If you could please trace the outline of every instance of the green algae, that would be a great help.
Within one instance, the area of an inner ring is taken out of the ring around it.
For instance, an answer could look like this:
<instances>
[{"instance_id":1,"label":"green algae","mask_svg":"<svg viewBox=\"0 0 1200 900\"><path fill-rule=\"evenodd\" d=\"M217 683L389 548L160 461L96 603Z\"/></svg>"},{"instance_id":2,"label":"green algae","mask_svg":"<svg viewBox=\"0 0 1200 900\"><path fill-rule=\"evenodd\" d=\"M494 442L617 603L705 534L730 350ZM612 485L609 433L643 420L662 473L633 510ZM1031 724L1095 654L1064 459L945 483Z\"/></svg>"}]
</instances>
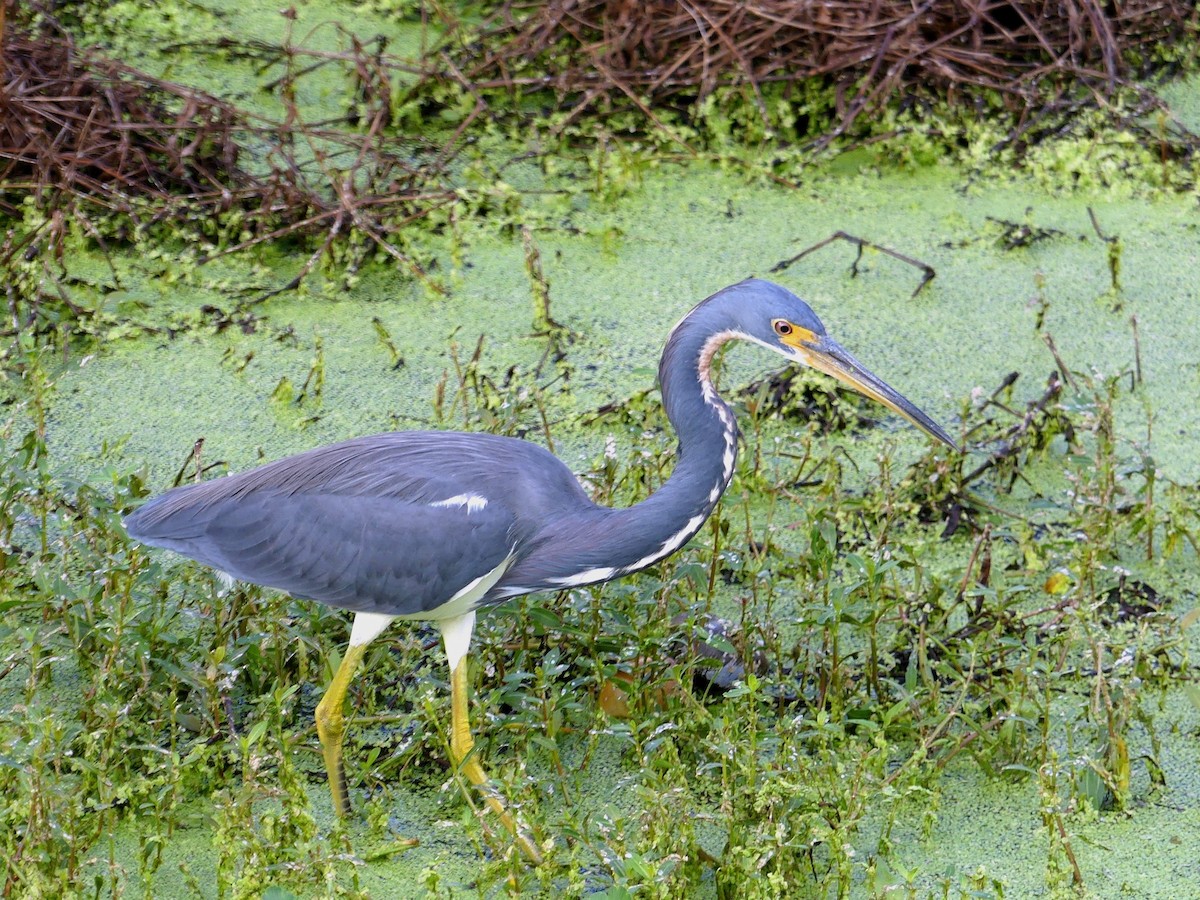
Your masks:
<instances>
[{"instance_id":1,"label":"green algae","mask_svg":"<svg viewBox=\"0 0 1200 900\"><path fill-rule=\"evenodd\" d=\"M581 194L570 161L550 175L532 164L504 171L520 188L563 192L543 197L516 194L515 218L533 222L556 318L580 337L566 349L570 378L543 397L556 449L576 472L594 471L609 437L621 456L669 454L671 438L580 415L649 388L662 339L691 304L732 281L754 274L841 229L931 263L938 277L915 298L916 271L870 251L850 278L854 248L836 243L774 277L810 300L837 339L942 422L953 422L974 390L990 391L1008 371L1021 371L1014 405L1037 395L1054 364L1041 335L1049 332L1069 367L1112 374L1134 367L1132 316L1137 315L1144 383L1118 400L1117 421L1123 449L1142 439L1152 411L1154 461L1166 476L1186 484L1200 479L1191 399L1200 379L1194 276L1199 248L1193 198L1138 191L1046 190L1047 175L982 182L944 167L810 170L798 189L784 189L701 161L612 172L613 190ZM182 280L117 255L123 285L117 293L77 285L74 300L106 305L157 331L115 328L89 357L58 365L47 417L51 466L61 475L99 482L110 471L142 470L153 490L167 486L201 436L205 460L237 469L328 441L379 430L437 426L437 391L483 339L482 370L498 379L514 365L532 382L548 343L534 332L534 307L520 243L488 220L462 222L453 241L428 240L453 286L447 297L431 297L392 267L371 266L346 294L318 274L302 292L253 305L243 331L245 285L286 280L305 257L271 249L253 262L232 260ZM288 674L301 689L287 711L286 739L259 735L261 768L232 773L215 763L193 779L168 840L145 814L116 815L87 867L119 893L218 896L225 866L254 857L258 836L230 808L249 804L262 819L306 809L318 837L285 858L316 894L314 873L326 872L325 891L386 897L497 892L500 881L493 848L437 760L429 758L446 690L433 652L417 672L397 670L420 658L420 629L396 629L401 650L377 649L359 709L369 717L394 711L404 723L363 724L351 764L364 817L339 839L306 717L322 676ZM510 648L537 604L487 617L480 627L481 663L492 689L476 704L486 761L509 795L598 849L577 871L525 876L525 892L570 895L638 882L637 868L670 870L645 833L697 819L705 850L720 859L730 820L696 773L666 765L672 728L700 728L646 708L644 722L613 723L596 714L589 690L573 699L584 707L563 718L580 730L528 739L535 717L489 676L512 658L514 667L540 665ZM935 817L919 809L890 828L891 856L880 859L873 890L912 885L915 897L980 889L1027 897L1063 884L1035 780L988 779L975 766L957 761L934 781ZM1195 708L1174 688L1157 720L1162 750L1134 728L1134 754L1151 753L1166 775L1167 793L1158 792L1139 761L1128 809L1067 818L1090 896L1180 896L1195 878ZM882 428L821 439L823 447L843 446L859 469L846 482L865 491L885 455L898 472L922 454L921 437L889 419ZM742 584L718 585L711 601L724 616L777 617L783 643L803 641L807 599L791 574L749 605ZM808 551L803 510L786 503L759 510L760 491L739 481L721 506L726 520L742 514L788 554ZM1132 547L1120 562L1176 600L1170 613L1182 616L1198 595L1197 560L1186 548L1169 561L1137 561ZM249 76L182 55L163 71L196 84L228 89L274 113ZM785 481L798 428L767 422L752 430L742 462L761 449L766 482ZM1035 484L1012 504L1031 520L1054 518L1026 505L1068 494L1063 456L1051 452L1023 471ZM903 540L931 574L955 583L963 575L965 547L906 534ZM286 23L273 13L222 3L217 28L278 38ZM603 606L661 616L648 579L607 586ZM773 363L752 347L729 352L720 379L727 388L745 383ZM288 623L328 648L344 640L342 617L318 612L305 624L291 604ZM171 598L220 619L210 583L186 567L175 571L190 584ZM566 634L598 612L575 595L561 612L543 611ZM665 652L655 639L626 626L619 660ZM325 386L299 403L272 399L285 378L295 397L319 359ZM339 110L345 87L332 80L302 98L307 108ZM288 800L273 783L286 752L305 779ZM1108 245L1092 227L1089 206L1106 235L1121 239L1120 288L1114 289ZM1032 226L1042 237L1014 250L1004 245L1012 224ZM1077 707L1054 721L1053 745L1081 726ZM163 852L151 880L139 879L149 836ZM302 4L296 34L336 9ZM844 847L873 856L871 820ZM716 873L689 882L692 896L716 896ZM997 546L996 569L1021 563L1018 546ZM287 872L244 885L251 895L288 882ZM80 676L59 665L54 684L70 696ZM781 744L766 733L760 759L768 773ZM481 424L449 402L446 427ZM680 558L681 581L702 566L697 548ZM530 407L517 413L530 438L543 439ZM82 269L103 284L107 264L94 257ZM420 837L416 850L397 852L392 835ZM850 894L869 895L865 874L857 870ZM317 29L312 40L332 49L332 30ZM1087 151L1068 147L1060 173ZM403 366L381 340L376 321L391 338ZM648 684L632 699L651 707ZM905 748L878 755L902 764ZM705 719L732 714L715 702ZM881 790L880 806L899 802Z\"/></svg>"},{"instance_id":2,"label":"green algae","mask_svg":"<svg viewBox=\"0 0 1200 900\"><path fill-rule=\"evenodd\" d=\"M364 4L329 2L303 2L282 6L219 0L203 3L164 4L130 1L99 8L93 17L84 22L87 43L95 43L119 58L134 59L145 72L233 102L256 115L277 119L286 111L278 92L264 89L263 84L284 74L281 64L262 67L262 60L245 53L244 41L256 41L265 58L270 58L269 48L287 45L316 55L348 51L351 34L367 44L385 38L388 53L415 61L434 36L418 21L406 22L371 9ZM350 98L344 73L335 66L322 66L306 72L295 83L297 105L312 122L344 115ZM295 71L307 70L316 58L299 55Z\"/></svg>"},{"instance_id":3,"label":"green algae","mask_svg":"<svg viewBox=\"0 0 1200 900\"><path fill-rule=\"evenodd\" d=\"M1127 318L1138 315L1145 383L1119 407L1120 433L1141 437L1146 407L1154 411L1154 455L1165 472L1184 483L1200 472L1188 430L1191 412L1177 382L1194 380L1200 340L1194 327L1190 201L1045 197L1032 188L993 197L956 193L954 179L940 172L884 177L871 173L814 180L802 194L760 187L699 164L644 176L641 188L611 209L577 214L586 231L620 229L617 253L593 237L538 234L556 317L582 336L569 348L570 390L548 398L555 445L575 470L587 471L612 429L581 427L577 414L646 388L665 331L696 299L740 277L758 273L841 227L934 264L939 276L920 296L908 297L916 274L890 258L868 253L855 280L847 272L854 250L836 244L776 278L808 296L838 339L940 420L951 420L974 387L989 389L1007 371L1026 372L1016 397L1035 395L1053 364L1034 321L1041 295L1044 325L1071 366L1111 373L1132 368L1134 347ZM513 365L533 369L546 344L532 333L533 303L516 241L473 234L465 268L451 296L431 299L390 270L369 271L351 296L332 298L325 292L271 301L257 308L254 332L200 325L178 336L119 340L86 362L60 369L47 427L53 459L86 477L103 466L147 467L151 484L165 484L201 435L206 460L224 460L234 469L320 443L384 428L432 427L436 383L484 337L483 366L496 374ZM1004 785L955 766L941 787L934 837L899 854L931 892L944 871L955 884L981 868L1017 896L1044 883L1047 838L1037 841L1037 787ZM401 783L388 785L387 801L398 834L421 837L423 847L358 867L362 889L381 897L431 868L452 892L471 884L478 855L451 793ZM1116 851L1080 855L1093 897L1140 891L1163 865ZM178 861L197 874L216 864L211 839L202 826L172 839L155 886L156 896L185 891ZM849 442L861 465L886 451L901 464L921 451L916 433L890 426ZM282 376L300 386L315 357L319 336L326 370L321 399L282 409L269 398ZM624 762L593 768L589 760L575 803L604 809L612 782L635 784ZM1091 823L1079 833L1103 847L1128 834L1153 803ZM1104 246L1089 230L1089 203L1107 231L1125 242L1121 293L1112 293ZM1062 233L1022 250L1004 250L995 220L1030 222ZM765 359L751 348L729 353L721 380L733 386L761 373ZM785 589L774 608L786 641L798 636L800 609ZM322 830L333 821L318 769L305 793ZM219 292L191 287L171 299L178 308L228 302ZM123 825L110 849L131 873L137 838ZM1159 760L1173 771L1187 771L1188 743L1171 741ZM372 323L378 317L405 362L398 370ZM546 759L526 759L534 783L553 781ZM1187 849L1188 804L1180 794L1183 817L1168 821ZM495 746L487 757L506 779L517 774ZM999 827L1012 835L1013 853L986 843ZM789 435L768 427L759 437L775 447ZM937 564L953 572L963 561L952 550ZM600 741L601 755L620 754L623 741ZM737 591L727 591L717 607L730 616ZM1123 858L1135 864L1116 881L1109 877ZM735 509L744 495L736 484L725 505ZM371 842L361 832L350 836L355 849ZM1150 564L1147 575L1162 585L1163 573ZM1168 860L1181 855L1180 845L1167 843ZM1108 894L1104 884L1131 884ZM1195 584L1174 594L1195 596Z\"/></svg>"},{"instance_id":4,"label":"green algae","mask_svg":"<svg viewBox=\"0 0 1200 900\"><path fill-rule=\"evenodd\" d=\"M1193 274L1200 248L1192 201L1187 198L1104 200L1098 197L1049 198L1031 187L991 194L961 194L952 172L814 178L801 193L765 188L699 164L646 176L641 189L613 211L580 213L574 224L592 234L615 228L622 233L617 253L588 236L538 236L557 317L583 336L570 350L572 403L585 410L646 388L666 331L694 302L741 277L768 275L772 265L841 228L932 264L938 276L919 296L909 299L918 273L898 261L869 252L855 280L847 275L854 248L836 243L774 277L809 300L838 340L938 419L949 419L974 388L989 388L1010 371L1027 373L1017 396L1032 397L1055 365L1041 334L1050 333L1068 366L1110 374L1134 369L1135 347L1131 316L1137 316L1146 405L1153 411L1155 458L1168 477L1186 482L1200 477L1200 463L1187 436L1200 347ZM87 365L86 378L65 372L59 385L75 399L54 411L54 441L67 457L126 436L130 395L148 405L135 413L126 452L152 461L168 435L182 448L202 434L235 466L302 446L399 423L412 428L431 422L434 388L448 366L450 337L468 353L485 336L484 361L495 370L536 364L545 344L532 336L533 307L519 247L509 240L481 236L470 241L470 266L449 298L427 300L396 272L373 272L347 298L299 297L255 309L263 320L254 335L226 332L119 345ZM320 333L330 367L318 421L299 434L293 422L275 419L265 401L282 376L302 381ZM1003 250L996 221L1023 223L1058 232L1026 249ZM1092 230L1087 208L1122 245L1121 291L1112 291L1106 245ZM751 349L737 349L729 361L731 383L745 383L765 362ZM407 362L394 372L370 321L379 315ZM1120 409L1123 434L1145 433L1144 408L1129 402ZM172 303L231 306L218 292L177 292ZM254 360L239 372L221 361L252 352ZM128 298L152 304L163 291L147 284L147 296ZM80 419L84 412L106 426L99 434Z\"/></svg>"},{"instance_id":5,"label":"green algae","mask_svg":"<svg viewBox=\"0 0 1200 900\"><path fill-rule=\"evenodd\" d=\"M1194 133L1200 132L1200 80L1195 74L1165 84L1157 90L1158 95L1167 103L1170 117L1178 122L1185 128Z\"/></svg>"},{"instance_id":6,"label":"green algae","mask_svg":"<svg viewBox=\"0 0 1200 900\"><path fill-rule=\"evenodd\" d=\"M951 766L940 781L931 815L916 809L892 837L899 851L890 873L896 884L905 884L899 875L907 866L922 873L916 881L921 890L933 896L944 878L952 886L981 871L1003 883L1006 897L1077 896L1060 878L1059 889L1047 889L1047 869L1066 861L1052 859L1052 837L1041 813L1047 798L1039 795L1038 782L989 779L975 766L963 763ZM1155 720L1166 751L1161 756L1168 768L1165 791L1153 790L1143 779L1133 808L1120 812L1085 811L1071 827L1072 847L1085 876L1086 897L1135 897L1156 900L1191 895L1196 882L1195 832L1200 820L1200 765L1194 736L1200 725L1200 711L1179 689L1163 697L1163 708ZM1152 753L1143 733L1138 751ZM1048 802L1069 805L1071 799L1057 796Z\"/></svg>"}]
</instances>

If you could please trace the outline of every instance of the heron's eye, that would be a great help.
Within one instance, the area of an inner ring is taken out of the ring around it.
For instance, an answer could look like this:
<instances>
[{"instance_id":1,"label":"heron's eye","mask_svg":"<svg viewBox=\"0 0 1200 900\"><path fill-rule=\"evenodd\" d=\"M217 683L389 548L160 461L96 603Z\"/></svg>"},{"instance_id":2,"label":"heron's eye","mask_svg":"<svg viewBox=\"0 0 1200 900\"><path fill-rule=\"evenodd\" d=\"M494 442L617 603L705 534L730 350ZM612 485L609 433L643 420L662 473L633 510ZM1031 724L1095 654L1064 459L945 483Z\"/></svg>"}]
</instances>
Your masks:
<instances>
[{"instance_id":1,"label":"heron's eye","mask_svg":"<svg viewBox=\"0 0 1200 900\"><path fill-rule=\"evenodd\" d=\"M776 333L781 336L787 336L793 332L793 326L785 320L774 320L773 326Z\"/></svg>"}]
</instances>

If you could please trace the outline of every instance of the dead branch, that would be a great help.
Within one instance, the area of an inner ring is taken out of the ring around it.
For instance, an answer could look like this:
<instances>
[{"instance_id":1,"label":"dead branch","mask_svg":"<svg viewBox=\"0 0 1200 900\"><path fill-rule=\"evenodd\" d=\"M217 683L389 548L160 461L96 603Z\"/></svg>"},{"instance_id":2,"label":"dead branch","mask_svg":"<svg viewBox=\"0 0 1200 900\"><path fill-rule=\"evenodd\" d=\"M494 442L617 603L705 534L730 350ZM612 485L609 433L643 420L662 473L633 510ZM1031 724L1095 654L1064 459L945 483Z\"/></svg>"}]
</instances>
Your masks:
<instances>
[{"instance_id":1,"label":"dead branch","mask_svg":"<svg viewBox=\"0 0 1200 900\"><path fill-rule=\"evenodd\" d=\"M827 238L814 244L791 257L776 263L769 271L773 273L781 271L813 252L824 247L836 240L844 240L857 246L857 254L851 265L851 278L856 277L859 273L858 265L862 258L864 248L868 247L919 269L923 272L921 280L910 297L915 298L920 292L937 274L932 266L889 248L839 230Z\"/></svg>"}]
</instances>

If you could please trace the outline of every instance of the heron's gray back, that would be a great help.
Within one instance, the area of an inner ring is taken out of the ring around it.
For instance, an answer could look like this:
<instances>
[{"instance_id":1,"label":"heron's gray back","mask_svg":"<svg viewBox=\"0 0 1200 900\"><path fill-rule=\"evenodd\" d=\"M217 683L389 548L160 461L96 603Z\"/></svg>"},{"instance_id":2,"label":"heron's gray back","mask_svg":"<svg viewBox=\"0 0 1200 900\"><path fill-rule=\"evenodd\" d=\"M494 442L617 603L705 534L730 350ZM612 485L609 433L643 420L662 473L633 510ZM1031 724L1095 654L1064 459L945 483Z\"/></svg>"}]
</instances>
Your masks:
<instances>
[{"instance_id":1,"label":"heron's gray back","mask_svg":"<svg viewBox=\"0 0 1200 900\"><path fill-rule=\"evenodd\" d=\"M416 616L431 612L476 578L495 568L510 555L518 559L540 545L539 533L559 519L596 509L569 470L549 452L528 442L497 436L444 432L402 432L356 439L296 455L237 475L176 489L149 502L125 520L129 535L148 544L168 548L243 579L352 610Z\"/></svg>"}]
</instances>

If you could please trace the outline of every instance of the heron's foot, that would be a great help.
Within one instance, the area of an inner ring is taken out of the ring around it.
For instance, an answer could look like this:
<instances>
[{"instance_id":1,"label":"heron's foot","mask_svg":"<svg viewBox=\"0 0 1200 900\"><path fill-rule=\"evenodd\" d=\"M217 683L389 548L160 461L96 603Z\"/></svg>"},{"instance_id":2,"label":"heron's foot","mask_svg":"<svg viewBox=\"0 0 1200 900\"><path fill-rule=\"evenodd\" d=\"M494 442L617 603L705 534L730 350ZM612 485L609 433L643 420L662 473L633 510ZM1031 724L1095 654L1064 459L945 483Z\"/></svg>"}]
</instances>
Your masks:
<instances>
[{"instance_id":1,"label":"heron's foot","mask_svg":"<svg viewBox=\"0 0 1200 900\"><path fill-rule=\"evenodd\" d=\"M317 708L315 717L334 808L337 815L347 817L352 811L342 751L342 741L344 734L344 722L340 709L333 715L324 705L324 700Z\"/></svg>"},{"instance_id":2,"label":"heron's foot","mask_svg":"<svg viewBox=\"0 0 1200 900\"><path fill-rule=\"evenodd\" d=\"M467 756L469 748L459 756L461 745L453 750L460 772L479 789L487 806L494 812L512 836L518 848L532 865L541 865L543 861L541 850L529 829L522 823L515 819L478 761ZM466 762L459 762L465 757Z\"/></svg>"},{"instance_id":3,"label":"heron's foot","mask_svg":"<svg viewBox=\"0 0 1200 900\"><path fill-rule=\"evenodd\" d=\"M352 645L347 650L331 684L315 710L315 720L326 768L335 812L342 817L348 817L352 810L342 751L342 746L345 732L344 703L348 684L365 651L365 645L357 646Z\"/></svg>"},{"instance_id":4,"label":"heron's foot","mask_svg":"<svg viewBox=\"0 0 1200 900\"><path fill-rule=\"evenodd\" d=\"M479 762L472 754L474 743L470 730L467 706L468 687L466 658L462 658L453 668L451 675L452 705L452 719L450 735L450 754L455 768L480 790L488 806L498 817L513 837L520 850L533 865L540 865L543 860L540 849L527 828L513 818L501 796L489 782L489 778Z\"/></svg>"}]
</instances>

